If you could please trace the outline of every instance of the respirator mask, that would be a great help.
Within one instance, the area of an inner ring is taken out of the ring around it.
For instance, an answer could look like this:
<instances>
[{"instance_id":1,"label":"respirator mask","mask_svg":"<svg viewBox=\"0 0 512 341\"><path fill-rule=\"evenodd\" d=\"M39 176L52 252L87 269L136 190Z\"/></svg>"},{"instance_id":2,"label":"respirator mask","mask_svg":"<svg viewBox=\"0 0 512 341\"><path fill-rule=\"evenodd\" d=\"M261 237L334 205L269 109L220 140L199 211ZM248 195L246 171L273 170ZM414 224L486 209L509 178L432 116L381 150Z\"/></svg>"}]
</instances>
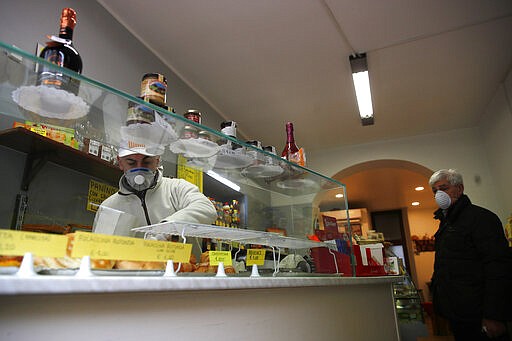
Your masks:
<instances>
[{"instance_id":1,"label":"respirator mask","mask_svg":"<svg viewBox=\"0 0 512 341\"><path fill-rule=\"evenodd\" d=\"M446 192L439 190L435 193L435 200L437 204L441 209L445 210L449 208L452 202L451 198L450 197Z\"/></svg>"},{"instance_id":2,"label":"respirator mask","mask_svg":"<svg viewBox=\"0 0 512 341\"><path fill-rule=\"evenodd\" d=\"M125 178L128 184L134 189L138 191L142 191L150 188L153 183L155 179L155 172L147 168L141 168L134 168L129 170L125 172Z\"/></svg>"}]
</instances>

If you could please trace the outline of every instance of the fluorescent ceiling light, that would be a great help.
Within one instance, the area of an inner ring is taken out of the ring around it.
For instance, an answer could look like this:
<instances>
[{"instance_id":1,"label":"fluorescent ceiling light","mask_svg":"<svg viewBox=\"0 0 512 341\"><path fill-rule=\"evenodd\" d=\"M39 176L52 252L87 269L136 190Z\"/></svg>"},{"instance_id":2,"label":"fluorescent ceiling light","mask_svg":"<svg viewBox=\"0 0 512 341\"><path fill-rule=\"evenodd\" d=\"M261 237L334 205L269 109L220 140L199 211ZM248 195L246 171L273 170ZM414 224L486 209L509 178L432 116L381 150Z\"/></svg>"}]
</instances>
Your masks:
<instances>
[{"instance_id":1,"label":"fluorescent ceiling light","mask_svg":"<svg viewBox=\"0 0 512 341\"><path fill-rule=\"evenodd\" d=\"M210 176L220 182L236 191L240 192L240 186L239 186L231 181L214 172L208 169L207 174Z\"/></svg>"},{"instance_id":2,"label":"fluorescent ceiling light","mask_svg":"<svg viewBox=\"0 0 512 341\"><path fill-rule=\"evenodd\" d=\"M349 58L351 66L353 80L359 111L363 126L368 125L373 125L374 123L373 115L374 115L372 103L368 69L365 52L361 54L351 55Z\"/></svg>"},{"instance_id":3,"label":"fluorescent ceiling light","mask_svg":"<svg viewBox=\"0 0 512 341\"><path fill-rule=\"evenodd\" d=\"M416 191L420 191L424 190L424 187L423 186L419 186L415 188Z\"/></svg>"},{"instance_id":4,"label":"fluorescent ceiling light","mask_svg":"<svg viewBox=\"0 0 512 341\"><path fill-rule=\"evenodd\" d=\"M411 205L414 206L419 206L420 204L420 202L414 201L416 202L412 202Z\"/></svg>"}]
</instances>

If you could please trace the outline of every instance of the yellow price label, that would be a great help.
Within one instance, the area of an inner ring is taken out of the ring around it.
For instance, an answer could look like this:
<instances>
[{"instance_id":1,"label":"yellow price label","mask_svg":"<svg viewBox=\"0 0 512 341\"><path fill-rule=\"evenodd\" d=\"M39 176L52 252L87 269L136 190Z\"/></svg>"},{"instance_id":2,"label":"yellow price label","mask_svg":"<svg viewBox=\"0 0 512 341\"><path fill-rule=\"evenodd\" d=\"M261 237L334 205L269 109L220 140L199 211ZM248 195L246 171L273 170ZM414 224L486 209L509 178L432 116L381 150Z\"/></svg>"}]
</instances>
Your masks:
<instances>
[{"instance_id":1,"label":"yellow price label","mask_svg":"<svg viewBox=\"0 0 512 341\"><path fill-rule=\"evenodd\" d=\"M186 180L191 183L197 186L202 193L203 191L203 171L200 169L194 168L187 166L187 160L184 156L180 155L178 156L177 177Z\"/></svg>"},{"instance_id":2,"label":"yellow price label","mask_svg":"<svg viewBox=\"0 0 512 341\"><path fill-rule=\"evenodd\" d=\"M229 251L209 251L210 265L215 266L219 265L220 261L221 262L226 266L230 266L232 265L231 252Z\"/></svg>"},{"instance_id":3,"label":"yellow price label","mask_svg":"<svg viewBox=\"0 0 512 341\"><path fill-rule=\"evenodd\" d=\"M172 260L175 262L189 263L192 245L180 243L162 241L148 240L137 238L116 236L85 232L75 232L75 239L71 257L78 257L89 256L93 259L107 259L139 261L162 261Z\"/></svg>"},{"instance_id":4,"label":"yellow price label","mask_svg":"<svg viewBox=\"0 0 512 341\"><path fill-rule=\"evenodd\" d=\"M0 229L0 254L4 255L21 256L28 252L41 257L64 257L66 253L68 238L63 235L50 234L37 232L32 232L8 230Z\"/></svg>"},{"instance_id":5,"label":"yellow price label","mask_svg":"<svg viewBox=\"0 0 512 341\"><path fill-rule=\"evenodd\" d=\"M264 265L265 257L266 250L260 249L248 249L247 251L246 264L247 266L254 265Z\"/></svg>"}]
</instances>

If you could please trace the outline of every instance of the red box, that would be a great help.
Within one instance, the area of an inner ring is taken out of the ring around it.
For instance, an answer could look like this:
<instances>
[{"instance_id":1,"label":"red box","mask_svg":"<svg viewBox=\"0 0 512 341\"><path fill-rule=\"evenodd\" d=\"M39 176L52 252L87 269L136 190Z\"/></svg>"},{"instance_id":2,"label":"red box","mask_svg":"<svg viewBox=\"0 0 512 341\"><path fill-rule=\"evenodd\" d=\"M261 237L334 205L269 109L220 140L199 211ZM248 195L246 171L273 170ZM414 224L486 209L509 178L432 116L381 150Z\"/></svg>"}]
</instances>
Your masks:
<instances>
[{"instance_id":1,"label":"red box","mask_svg":"<svg viewBox=\"0 0 512 341\"><path fill-rule=\"evenodd\" d=\"M339 252L334 250L331 250L325 247L318 247L316 248L311 248L311 256L313 259L315 266L315 272L320 273L339 273L345 276L352 276L352 272L350 262L350 256Z\"/></svg>"},{"instance_id":2,"label":"red box","mask_svg":"<svg viewBox=\"0 0 512 341\"><path fill-rule=\"evenodd\" d=\"M388 274L385 271L384 265L379 264L373 260L370 249L366 249L366 257L368 261L368 265L363 265L361 253L360 245L353 245L353 250L356 262L356 276L362 276L360 277L369 276L384 276ZM382 258L384 259L383 249L382 247Z\"/></svg>"}]
</instances>

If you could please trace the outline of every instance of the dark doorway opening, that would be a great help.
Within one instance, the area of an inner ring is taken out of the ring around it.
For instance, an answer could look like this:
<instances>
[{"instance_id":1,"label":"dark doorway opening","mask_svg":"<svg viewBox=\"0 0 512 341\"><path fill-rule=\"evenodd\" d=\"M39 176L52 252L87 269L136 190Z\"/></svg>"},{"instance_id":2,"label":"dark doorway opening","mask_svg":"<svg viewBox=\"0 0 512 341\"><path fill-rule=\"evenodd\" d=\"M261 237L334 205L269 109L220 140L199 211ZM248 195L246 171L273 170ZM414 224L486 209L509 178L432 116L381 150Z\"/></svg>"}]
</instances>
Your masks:
<instances>
[{"instance_id":1,"label":"dark doorway opening","mask_svg":"<svg viewBox=\"0 0 512 341\"><path fill-rule=\"evenodd\" d=\"M392 210L371 212L371 217L373 229L384 234L385 241L393 244L390 248L396 255L404 260L406 269L410 272L410 261L408 256L408 252L402 210L398 209L399 210Z\"/></svg>"}]
</instances>

